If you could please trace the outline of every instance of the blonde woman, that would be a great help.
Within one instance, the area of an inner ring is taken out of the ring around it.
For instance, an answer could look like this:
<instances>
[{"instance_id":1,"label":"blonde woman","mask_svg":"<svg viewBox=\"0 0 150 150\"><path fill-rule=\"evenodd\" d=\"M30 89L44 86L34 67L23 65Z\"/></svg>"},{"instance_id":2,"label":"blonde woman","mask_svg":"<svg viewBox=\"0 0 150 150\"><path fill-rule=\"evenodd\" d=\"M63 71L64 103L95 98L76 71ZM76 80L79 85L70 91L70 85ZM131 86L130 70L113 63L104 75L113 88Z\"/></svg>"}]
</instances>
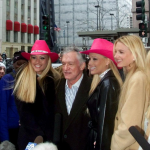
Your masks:
<instances>
[{"instance_id":1,"label":"blonde woman","mask_svg":"<svg viewBox=\"0 0 150 150\"><path fill-rule=\"evenodd\" d=\"M55 83L59 78L59 74L52 68L51 63L52 62L56 61L58 59L58 55L56 53L50 52L50 50L48 46L44 40L36 40L32 48L31 53L29 53L23 52L22 55L28 60L28 64L25 65L18 73L16 79L16 83L14 89L14 93L17 99L16 102L20 119L20 123L21 125L19 130L18 141L19 150L24 150L28 142L34 142L35 138L40 135L44 138L45 141L49 141L52 140L53 135L54 113L55 90Z\"/></svg>"},{"instance_id":2,"label":"blonde woman","mask_svg":"<svg viewBox=\"0 0 150 150\"><path fill-rule=\"evenodd\" d=\"M89 55L89 59L88 68L91 75L93 75L93 80L91 86L91 88L89 94L90 96L87 103L90 116L92 121L88 124L91 129L89 137L88 148L90 150L110 150L110 148L111 138L113 133L115 116L117 111L118 105L118 100L120 89L121 84L122 86L122 81L119 73L117 68L114 63L113 52L113 43L110 42L104 39L99 38L94 40L90 50L88 50L81 53L87 54Z\"/></svg>"},{"instance_id":3,"label":"blonde woman","mask_svg":"<svg viewBox=\"0 0 150 150\"><path fill-rule=\"evenodd\" d=\"M147 108L149 96L149 86L146 73L145 66L146 52L144 48L143 44L141 40L138 36L134 35L126 35L128 36L123 36L116 40L114 44L114 57L118 67L123 67L126 77L125 76L125 81L122 88L119 102L119 106L115 120L115 124L114 133L112 137L111 146L111 150L134 150L138 149L139 145L138 144L129 132L128 130L130 126L138 126L139 129L143 129L143 120L145 112ZM141 132L142 134L142 130L138 130Z\"/></svg>"}]
</instances>

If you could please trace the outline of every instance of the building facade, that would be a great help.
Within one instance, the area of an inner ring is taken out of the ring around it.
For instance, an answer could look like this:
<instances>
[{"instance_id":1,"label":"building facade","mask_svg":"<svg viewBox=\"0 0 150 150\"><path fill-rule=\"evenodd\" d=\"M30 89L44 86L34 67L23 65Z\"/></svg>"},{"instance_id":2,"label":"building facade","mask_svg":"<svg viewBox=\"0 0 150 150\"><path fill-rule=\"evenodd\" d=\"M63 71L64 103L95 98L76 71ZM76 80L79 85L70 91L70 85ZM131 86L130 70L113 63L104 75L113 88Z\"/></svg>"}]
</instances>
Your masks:
<instances>
[{"instance_id":1,"label":"building facade","mask_svg":"<svg viewBox=\"0 0 150 150\"><path fill-rule=\"evenodd\" d=\"M8 55L6 56L11 58L13 57L13 53L20 50L24 50L28 52L30 52L32 46L36 39L39 39L39 0L0 0L0 53L6 52L5 53Z\"/></svg>"},{"instance_id":2,"label":"building facade","mask_svg":"<svg viewBox=\"0 0 150 150\"><path fill-rule=\"evenodd\" d=\"M107 30L114 30L117 28L130 28L131 24L130 19L132 18L131 15L131 8L132 4L131 0L123 0L125 1L119 0L69 0L71 1L65 0L56 0L54 1L55 7L55 22L57 26L62 29L60 31L56 31L57 37L57 44L61 47L69 45L75 45L80 47L84 44L85 45L90 46L93 40L87 37L83 39L80 37L78 37L77 32L82 31L86 31Z\"/></svg>"}]
</instances>

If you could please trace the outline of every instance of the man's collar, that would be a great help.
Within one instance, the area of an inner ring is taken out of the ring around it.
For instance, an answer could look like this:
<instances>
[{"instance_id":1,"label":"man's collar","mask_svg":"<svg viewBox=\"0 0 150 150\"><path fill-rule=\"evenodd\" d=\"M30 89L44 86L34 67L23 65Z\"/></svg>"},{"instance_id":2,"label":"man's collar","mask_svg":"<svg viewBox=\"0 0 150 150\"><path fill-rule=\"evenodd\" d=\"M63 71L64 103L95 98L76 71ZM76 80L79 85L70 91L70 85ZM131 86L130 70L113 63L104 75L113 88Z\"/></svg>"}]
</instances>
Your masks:
<instances>
[{"instance_id":1,"label":"man's collar","mask_svg":"<svg viewBox=\"0 0 150 150\"><path fill-rule=\"evenodd\" d=\"M82 75L78 81L74 84L73 83L72 87L75 86L79 88L81 82L83 78L83 72ZM67 81L69 80L66 80L66 85L65 83L66 87L70 88L69 87Z\"/></svg>"}]
</instances>

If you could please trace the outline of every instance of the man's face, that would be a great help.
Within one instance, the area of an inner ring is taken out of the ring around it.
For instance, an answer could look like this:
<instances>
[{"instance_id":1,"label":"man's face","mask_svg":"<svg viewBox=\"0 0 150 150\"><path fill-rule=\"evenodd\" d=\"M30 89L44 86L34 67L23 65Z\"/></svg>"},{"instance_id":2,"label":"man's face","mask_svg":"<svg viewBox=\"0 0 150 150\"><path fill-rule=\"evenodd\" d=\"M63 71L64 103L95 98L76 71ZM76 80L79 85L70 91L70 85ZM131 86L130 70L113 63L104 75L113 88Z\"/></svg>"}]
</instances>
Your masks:
<instances>
[{"instance_id":1,"label":"man's face","mask_svg":"<svg viewBox=\"0 0 150 150\"><path fill-rule=\"evenodd\" d=\"M26 60L20 60L16 61L13 65L13 66L15 70L16 72L17 70L22 64L26 63Z\"/></svg>"},{"instance_id":2,"label":"man's face","mask_svg":"<svg viewBox=\"0 0 150 150\"><path fill-rule=\"evenodd\" d=\"M5 67L1 66L0 67L0 78L2 78L5 74Z\"/></svg>"},{"instance_id":3,"label":"man's face","mask_svg":"<svg viewBox=\"0 0 150 150\"><path fill-rule=\"evenodd\" d=\"M63 73L66 80L67 78L68 82L69 82L73 85L74 84L79 80L82 74L83 70L85 66L85 63L81 64L80 63L78 59L77 58L77 53L75 52L69 52L65 54L63 54L62 59L62 65Z\"/></svg>"}]
</instances>

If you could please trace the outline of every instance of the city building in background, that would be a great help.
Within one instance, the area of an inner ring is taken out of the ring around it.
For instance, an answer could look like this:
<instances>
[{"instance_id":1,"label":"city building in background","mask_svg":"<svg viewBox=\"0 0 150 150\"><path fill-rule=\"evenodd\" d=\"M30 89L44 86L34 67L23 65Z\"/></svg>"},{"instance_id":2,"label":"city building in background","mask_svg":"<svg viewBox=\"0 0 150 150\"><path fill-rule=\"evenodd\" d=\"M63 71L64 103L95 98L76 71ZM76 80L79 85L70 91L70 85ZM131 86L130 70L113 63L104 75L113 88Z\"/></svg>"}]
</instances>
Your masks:
<instances>
[{"instance_id":1,"label":"city building in background","mask_svg":"<svg viewBox=\"0 0 150 150\"><path fill-rule=\"evenodd\" d=\"M6 56L12 58L13 54L15 51L24 50L28 52L30 52L32 46L36 39L39 39L39 0L0 0L0 53L6 52L5 53L8 55Z\"/></svg>"},{"instance_id":2,"label":"city building in background","mask_svg":"<svg viewBox=\"0 0 150 150\"><path fill-rule=\"evenodd\" d=\"M131 16L132 1L130 0L78 0L56 0L54 1L55 7L55 24L62 30L56 31L57 37L57 44L61 47L69 45L73 45L73 44L77 46L82 47L83 43L88 47L91 45L92 41L89 37L85 37L85 38L78 37L77 32L92 31L103 31L114 30L118 28L131 28L132 26L132 14Z\"/></svg>"}]
</instances>

